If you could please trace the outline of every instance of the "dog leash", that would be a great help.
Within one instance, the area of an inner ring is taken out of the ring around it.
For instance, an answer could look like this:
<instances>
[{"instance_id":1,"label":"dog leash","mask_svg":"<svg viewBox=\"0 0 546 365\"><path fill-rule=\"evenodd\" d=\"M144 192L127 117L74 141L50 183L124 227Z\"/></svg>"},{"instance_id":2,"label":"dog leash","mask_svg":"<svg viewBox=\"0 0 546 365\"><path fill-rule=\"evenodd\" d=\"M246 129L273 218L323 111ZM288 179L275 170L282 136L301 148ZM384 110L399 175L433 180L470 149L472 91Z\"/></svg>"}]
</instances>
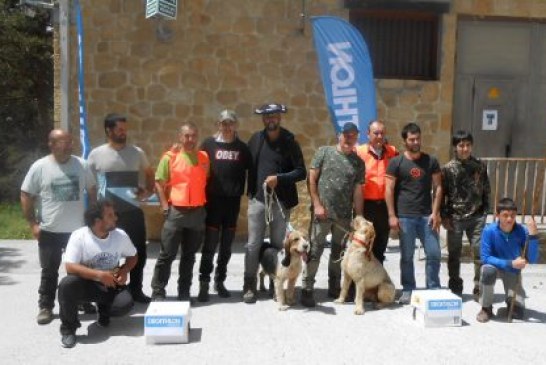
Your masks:
<instances>
[{"instance_id":1,"label":"dog leash","mask_svg":"<svg viewBox=\"0 0 546 365\"><path fill-rule=\"evenodd\" d=\"M274 220L273 209L273 204L276 203L280 211L282 218L285 219L285 215L283 211L282 206L276 193L273 188L269 193L268 188L265 182L263 185L264 196L265 214L265 222L267 226Z\"/></svg>"}]
</instances>

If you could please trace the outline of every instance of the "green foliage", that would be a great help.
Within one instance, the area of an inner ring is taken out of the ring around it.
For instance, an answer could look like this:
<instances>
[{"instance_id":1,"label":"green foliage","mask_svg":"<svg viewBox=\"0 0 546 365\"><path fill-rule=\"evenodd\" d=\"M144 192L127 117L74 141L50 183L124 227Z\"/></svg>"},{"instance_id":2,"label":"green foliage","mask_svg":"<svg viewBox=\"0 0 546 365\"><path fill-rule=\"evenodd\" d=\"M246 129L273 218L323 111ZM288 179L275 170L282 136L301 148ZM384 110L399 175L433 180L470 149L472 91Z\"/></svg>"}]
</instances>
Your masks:
<instances>
[{"instance_id":1,"label":"green foliage","mask_svg":"<svg viewBox=\"0 0 546 365\"><path fill-rule=\"evenodd\" d=\"M26 16L18 6L19 0L0 0L0 171L4 172L0 175L0 201L14 201L18 199L20 185L24 176L34 157L45 154L47 150L47 135L53 124L53 60L52 37L45 29L49 23L49 12L37 9L33 17Z\"/></svg>"},{"instance_id":2,"label":"green foliage","mask_svg":"<svg viewBox=\"0 0 546 365\"><path fill-rule=\"evenodd\" d=\"M7 203L0 203L0 239L31 239L33 238L29 227L23 216L20 204L16 203L9 204Z\"/></svg>"}]
</instances>

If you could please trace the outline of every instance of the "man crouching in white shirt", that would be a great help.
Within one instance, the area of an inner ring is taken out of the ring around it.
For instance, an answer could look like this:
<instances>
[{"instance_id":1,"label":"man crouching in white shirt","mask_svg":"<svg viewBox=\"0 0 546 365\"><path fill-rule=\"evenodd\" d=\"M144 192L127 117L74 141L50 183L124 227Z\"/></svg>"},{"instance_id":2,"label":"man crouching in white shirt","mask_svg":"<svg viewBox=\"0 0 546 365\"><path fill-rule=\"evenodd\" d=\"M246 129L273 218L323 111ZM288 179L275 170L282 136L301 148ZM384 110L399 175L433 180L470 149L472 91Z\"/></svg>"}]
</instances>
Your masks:
<instances>
[{"instance_id":1,"label":"man crouching in white shirt","mask_svg":"<svg viewBox=\"0 0 546 365\"><path fill-rule=\"evenodd\" d=\"M122 230L116 228L116 216L112 203L108 201L100 201L91 205L86 211L84 215L86 226L76 230L72 233L68 242L64 258L67 275L59 284L58 297L60 308L62 346L68 348L74 347L76 343L76 331L81 325L78 319L78 303L83 301L96 302L98 307L98 319L97 324L101 327L108 327L110 320L110 313L114 311L119 314L128 312L133 306L133 301L129 293L124 290L128 274L137 262L136 250L127 234ZM120 258L125 258L125 263L119 267Z\"/></svg>"}]
</instances>

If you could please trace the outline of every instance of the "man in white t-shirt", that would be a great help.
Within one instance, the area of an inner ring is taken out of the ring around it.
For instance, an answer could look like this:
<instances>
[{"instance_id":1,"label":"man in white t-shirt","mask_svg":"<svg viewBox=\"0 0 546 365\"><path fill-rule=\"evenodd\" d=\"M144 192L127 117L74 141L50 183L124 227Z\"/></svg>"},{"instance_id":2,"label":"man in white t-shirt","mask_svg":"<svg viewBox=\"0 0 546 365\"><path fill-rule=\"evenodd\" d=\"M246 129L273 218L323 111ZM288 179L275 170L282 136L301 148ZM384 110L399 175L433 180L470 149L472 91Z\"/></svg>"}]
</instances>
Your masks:
<instances>
[{"instance_id":1,"label":"man in white t-shirt","mask_svg":"<svg viewBox=\"0 0 546 365\"><path fill-rule=\"evenodd\" d=\"M39 288L39 313L37 317L38 324L49 324L53 318L53 311L58 279L58 271L62 258L62 253L72 232L83 225L84 205L84 191L87 191L90 201L96 201L96 184L93 176L82 159L72 154L72 137L70 133L56 128L50 132L48 142L51 153L33 163L28 172L21 186L21 203L24 216L30 226L33 235L38 241L39 257L41 268L41 280Z\"/></svg>"},{"instance_id":2,"label":"man in white t-shirt","mask_svg":"<svg viewBox=\"0 0 546 365\"><path fill-rule=\"evenodd\" d=\"M116 228L116 214L111 202L104 200L91 205L85 213L85 226L73 232L68 242L64 258L66 269L68 275L62 279L59 285L59 298L62 342L62 346L69 348L74 347L76 343L75 332L81 325L78 319L78 303L82 301L96 302L98 307L98 319L97 324L101 327L107 327L110 322L110 313L115 311L118 315L128 312L133 305L132 296L124 289L129 273L137 263L137 252L130 239L124 231ZM125 258L125 263L119 267L121 258Z\"/></svg>"}]
</instances>

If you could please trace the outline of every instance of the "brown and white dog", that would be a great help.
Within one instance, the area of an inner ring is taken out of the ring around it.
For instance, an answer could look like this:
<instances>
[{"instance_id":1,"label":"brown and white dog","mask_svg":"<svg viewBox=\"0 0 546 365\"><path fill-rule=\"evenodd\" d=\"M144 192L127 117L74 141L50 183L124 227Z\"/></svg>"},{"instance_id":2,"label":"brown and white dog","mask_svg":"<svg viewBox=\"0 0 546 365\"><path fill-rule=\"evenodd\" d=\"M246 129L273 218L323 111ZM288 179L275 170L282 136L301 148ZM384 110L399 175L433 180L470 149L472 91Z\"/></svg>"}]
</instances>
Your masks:
<instances>
[{"instance_id":1,"label":"brown and white dog","mask_svg":"<svg viewBox=\"0 0 546 365\"><path fill-rule=\"evenodd\" d=\"M352 280L356 285L355 307L354 313L358 315L364 314L364 299L372 301L378 302L380 307L394 302L395 292L395 288L388 274L382 265L374 256L372 252L373 243L375 236L375 231L372 223L359 216L353 220L352 225L353 231L349 238L346 250L341 263L342 270L344 275L343 280L342 287L339 298L334 301L337 303L344 303Z\"/></svg>"},{"instance_id":2,"label":"brown and white dog","mask_svg":"<svg viewBox=\"0 0 546 365\"><path fill-rule=\"evenodd\" d=\"M295 288L296 282L302 270L302 261L306 261L310 246L308 241L303 234L296 230L289 232L284 242L283 248L280 253L276 248L269 246L263 250L260 261L263 271L273 280L275 291L275 298L278 304L278 310L285 310L290 306L296 304L295 293ZM286 289L284 288L286 282Z\"/></svg>"}]
</instances>

